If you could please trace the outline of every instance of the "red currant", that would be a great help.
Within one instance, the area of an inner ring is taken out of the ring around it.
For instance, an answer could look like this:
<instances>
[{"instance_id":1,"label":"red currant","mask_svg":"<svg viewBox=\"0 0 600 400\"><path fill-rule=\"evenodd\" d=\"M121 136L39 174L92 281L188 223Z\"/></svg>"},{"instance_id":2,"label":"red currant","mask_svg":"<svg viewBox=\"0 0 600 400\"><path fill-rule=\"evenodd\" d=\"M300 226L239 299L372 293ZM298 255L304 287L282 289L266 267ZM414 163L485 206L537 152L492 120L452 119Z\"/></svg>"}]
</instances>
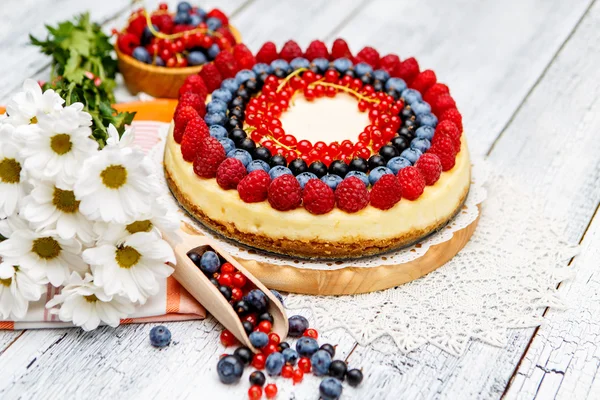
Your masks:
<instances>
[{"instance_id":1,"label":"red currant","mask_svg":"<svg viewBox=\"0 0 600 400\"><path fill-rule=\"evenodd\" d=\"M325 155L321 157L321 161L328 167L333 162L333 158L332 157L328 155Z\"/></svg>"},{"instance_id":2,"label":"red currant","mask_svg":"<svg viewBox=\"0 0 600 400\"><path fill-rule=\"evenodd\" d=\"M337 81L339 76L338 72L332 69L329 69L325 74L325 81L328 82L333 83Z\"/></svg>"},{"instance_id":3,"label":"red currant","mask_svg":"<svg viewBox=\"0 0 600 400\"><path fill-rule=\"evenodd\" d=\"M297 150L304 154L308 153L312 149L312 145L310 141L306 140L302 140L298 142L296 146Z\"/></svg>"},{"instance_id":4,"label":"red currant","mask_svg":"<svg viewBox=\"0 0 600 400\"><path fill-rule=\"evenodd\" d=\"M247 279L242 273L238 272L234 274L232 278L232 284L237 288L242 288L246 285L247 281Z\"/></svg>"},{"instance_id":5,"label":"red currant","mask_svg":"<svg viewBox=\"0 0 600 400\"><path fill-rule=\"evenodd\" d=\"M287 134L281 138L280 142L284 145L288 146L289 147L295 147L297 143L297 140L293 135Z\"/></svg>"},{"instance_id":6,"label":"red currant","mask_svg":"<svg viewBox=\"0 0 600 400\"><path fill-rule=\"evenodd\" d=\"M267 356L278 351L278 347L276 344L270 343L262 349L263 354L264 354Z\"/></svg>"},{"instance_id":7,"label":"red currant","mask_svg":"<svg viewBox=\"0 0 600 400\"><path fill-rule=\"evenodd\" d=\"M237 339L235 337L231 332L227 330L223 330L221 333L220 338L221 344L226 347L232 346L236 344L237 343Z\"/></svg>"},{"instance_id":8,"label":"red currant","mask_svg":"<svg viewBox=\"0 0 600 400\"><path fill-rule=\"evenodd\" d=\"M366 148L364 148L357 151L357 156L361 157L362 158L367 159L371 156L371 152Z\"/></svg>"},{"instance_id":9,"label":"red currant","mask_svg":"<svg viewBox=\"0 0 600 400\"><path fill-rule=\"evenodd\" d=\"M295 369L292 377L294 385L303 381L304 372L303 371L299 369Z\"/></svg>"},{"instance_id":10,"label":"red currant","mask_svg":"<svg viewBox=\"0 0 600 400\"><path fill-rule=\"evenodd\" d=\"M368 108L368 102L364 100L360 100L358 103L358 108L360 112L365 112Z\"/></svg>"},{"instance_id":11,"label":"red currant","mask_svg":"<svg viewBox=\"0 0 600 400\"><path fill-rule=\"evenodd\" d=\"M168 4L163 2L164 3L160 3L158 7L160 11L161 10L168 10Z\"/></svg>"},{"instance_id":12,"label":"red currant","mask_svg":"<svg viewBox=\"0 0 600 400\"><path fill-rule=\"evenodd\" d=\"M262 387L257 385L253 385L249 388L248 393L248 398L251 400L259 400L262 396Z\"/></svg>"},{"instance_id":13,"label":"red currant","mask_svg":"<svg viewBox=\"0 0 600 400\"><path fill-rule=\"evenodd\" d=\"M304 373L309 373L311 370L311 362L309 358L303 357L298 360L298 368Z\"/></svg>"},{"instance_id":14,"label":"red currant","mask_svg":"<svg viewBox=\"0 0 600 400\"><path fill-rule=\"evenodd\" d=\"M264 390L266 398L268 399L272 399L276 397L278 390L276 385L271 383L271 384L266 385Z\"/></svg>"},{"instance_id":15,"label":"red currant","mask_svg":"<svg viewBox=\"0 0 600 400\"><path fill-rule=\"evenodd\" d=\"M311 83L315 81L316 80L316 76L314 72L309 70L310 71L306 71L303 75L303 79L308 83Z\"/></svg>"},{"instance_id":16,"label":"red currant","mask_svg":"<svg viewBox=\"0 0 600 400\"><path fill-rule=\"evenodd\" d=\"M320 98L324 96L325 94L325 87L322 85L319 84L315 86L314 91L317 98Z\"/></svg>"},{"instance_id":17,"label":"red currant","mask_svg":"<svg viewBox=\"0 0 600 400\"><path fill-rule=\"evenodd\" d=\"M316 94L315 90L312 89L308 87L304 89L303 94L307 101L312 101L317 97Z\"/></svg>"},{"instance_id":18,"label":"red currant","mask_svg":"<svg viewBox=\"0 0 600 400\"><path fill-rule=\"evenodd\" d=\"M218 280L220 285L230 287L232 284L232 275L228 273L222 273L219 278Z\"/></svg>"},{"instance_id":19,"label":"red currant","mask_svg":"<svg viewBox=\"0 0 600 400\"><path fill-rule=\"evenodd\" d=\"M269 343L272 343L277 345L279 344L281 340L278 334L273 332L268 335L269 339Z\"/></svg>"},{"instance_id":20,"label":"red currant","mask_svg":"<svg viewBox=\"0 0 600 400\"><path fill-rule=\"evenodd\" d=\"M258 330L267 334L271 332L272 328L272 324L270 321L264 320L266 321L261 321L258 325Z\"/></svg>"},{"instance_id":21,"label":"red currant","mask_svg":"<svg viewBox=\"0 0 600 400\"><path fill-rule=\"evenodd\" d=\"M243 297L243 292L240 288L236 287L235 287L230 291L232 292L231 297L232 300L237 301L241 300Z\"/></svg>"},{"instance_id":22,"label":"red currant","mask_svg":"<svg viewBox=\"0 0 600 400\"><path fill-rule=\"evenodd\" d=\"M293 368L291 365L286 365L282 368L281 375L282 377L287 378L292 378L293 376L294 369Z\"/></svg>"},{"instance_id":23,"label":"red currant","mask_svg":"<svg viewBox=\"0 0 600 400\"><path fill-rule=\"evenodd\" d=\"M318 333L315 329L309 328L303 334L303 336L310 337L316 339L318 339Z\"/></svg>"},{"instance_id":24,"label":"red currant","mask_svg":"<svg viewBox=\"0 0 600 400\"><path fill-rule=\"evenodd\" d=\"M168 58L166 62L166 67L170 68L174 68L177 64L177 60L174 58Z\"/></svg>"},{"instance_id":25,"label":"red currant","mask_svg":"<svg viewBox=\"0 0 600 400\"><path fill-rule=\"evenodd\" d=\"M260 353L254 355L251 364L256 369L260 370L264 369L267 356L264 354Z\"/></svg>"},{"instance_id":26,"label":"red currant","mask_svg":"<svg viewBox=\"0 0 600 400\"><path fill-rule=\"evenodd\" d=\"M255 326L257 322L257 318L255 314L248 314L250 315L246 315L242 320L243 321L247 321L251 323L253 327L254 326Z\"/></svg>"},{"instance_id":27,"label":"red currant","mask_svg":"<svg viewBox=\"0 0 600 400\"><path fill-rule=\"evenodd\" d=\"M327 97L334 98L337 92L337 91L334 87L328 86L325 93Z\"/></svg>"}]
</instances>

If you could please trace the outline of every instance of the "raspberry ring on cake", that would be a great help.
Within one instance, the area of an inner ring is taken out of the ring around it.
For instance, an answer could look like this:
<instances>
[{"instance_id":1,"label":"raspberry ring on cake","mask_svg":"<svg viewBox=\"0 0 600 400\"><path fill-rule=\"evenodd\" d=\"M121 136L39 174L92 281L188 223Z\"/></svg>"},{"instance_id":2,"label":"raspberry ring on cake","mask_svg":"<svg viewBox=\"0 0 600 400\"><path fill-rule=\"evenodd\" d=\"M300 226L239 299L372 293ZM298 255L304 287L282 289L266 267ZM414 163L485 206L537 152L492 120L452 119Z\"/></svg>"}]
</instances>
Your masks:
<instances>
[{"instance_id":1,"label":"raspberry ring on cake","mask_svg":"<svg viewBox=\"0 0 600 400\"><path fill-rule=\"evenodd\" d=\"M470 161L460 115L446 85L437 82L433 70L420 71L413 57L401 62L395 54L381 58L374 49L367 47L353 57L339 40L334 43L331 54L322 42L314 41L304 53L290 40L278 54L272 42L265 44L255 57L247 51L224 52L200 73L211 95L206 107L182 93L165 150L165 172L170 189L183 207L204 225L231 239L258 249L296 257L332 259L353 258L382 253L408 245L442 228L461 208L470 188Z\"/></svg>"}]
</instances>

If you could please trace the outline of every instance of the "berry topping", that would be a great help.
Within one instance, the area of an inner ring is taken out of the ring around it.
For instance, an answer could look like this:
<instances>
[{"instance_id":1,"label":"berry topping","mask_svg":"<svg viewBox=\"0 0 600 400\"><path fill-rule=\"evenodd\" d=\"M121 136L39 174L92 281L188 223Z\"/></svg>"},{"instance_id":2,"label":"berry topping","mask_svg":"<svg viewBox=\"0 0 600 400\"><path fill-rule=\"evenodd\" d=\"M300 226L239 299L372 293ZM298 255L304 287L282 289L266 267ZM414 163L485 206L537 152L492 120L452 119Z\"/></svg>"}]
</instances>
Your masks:
<instances>
[{"instance_id":1,"label":"berry topping","mask_svg":"<svg viewBox=\"0 0 600 400\"><path fill-rule=\"evenodd\" d=\"M411 57L401 62L396 69L392 75L396 77L402 78L408 85L411 85L415 79L419 74L420 71L418 63L415 58Z\"/></svg>"},{"instance_id":2,"label":"berry topping","mask_svg":"<svg viewBox=\"0 0 600 400\"><path fill-rule=\"evenodd\" d=\"M191 91L188 91L180 94L179 102L177 108L181 108L187 106L189 106L195 109L202 118L206 112L206 105L203 99L197 94ZM201 80L199 76L197 77Z\"/></svg>"},{"instance_id":3,"label":"berry topping","mask_svg":"<svg viewBox=\"0 0 600 400\"><path fill-rule=\"evenodd\" d=\"M174 130L174 138L177 143L181 143L182 138L186 127L188 122L191 120L199 117L198 113L193 107L189 106L183 106L185 107L178 108L175 113L174 120L175 129Z\"/></svg>"},{"instance_id":4,"label":"berry topping","mask_svg":"<svg viewBox=\"0 0 600 400\"><path fill-rule=\"evenodd\" d=\"M453 98L448 94L443 94L438 97L432 105L434 113L437 115L441 115L445 110L452 109L456 108L456 104Z\"/></svg>"},{"instance_id":5,"label":"berry topping","mask_svg":"<svg viewBox=\"0 0 600 400\"><path fill-rule=\"evenodd\" d=\"M337 187L335 194L337 204L340 209L349 213L354 213L366 207L369 202L369 193L364 183L358 177L351 177L342 181Z\"/></svg>"},{"instance_id":6,"label":"berry topping","mask_svg":"<svg viewBox=\"0 0 600 400\"><path fill-rule=\"evenodd\" d=\"M452 139L456 151L459 152L461 144L460 140L461 136L461 133L457 127L452 121L448 120L443 121L439 122L435 129L435 136L442 135L448 135Z\"/></svg>"},{"instance_id":7,"label":"berry topping","mask_svg":"<svg viewBox=\"0 0 600 400\"><path fill-rule=\"evenodd\" d=\"M357 55L355 59L357 63L364 62L370 65L372 68L377 69L379 66L380 56L377 50L371 47L367 46L362 49Z\"/></svg>"},{"instance_id":8,"label":"berry topping","mask_svg":"<svg viewBox=\"0 0 600 400\"><path fill-rule=\"evenodd\" d=\"M455 144L454 143L450 136L441 134L439 135L436 134L433 139L433 143L429 151L429 152L438 156L441 162L442 168L443 171L447 171L453 168L455 164L456 152Z\"/></svg>"},{"instance_id":9,"label":"berry topping","mask_svg":"<svg viewBox=\"0 0 600 400\"><path fill-rule=\"evenodd\" d=\"M224 149L220 142L214 137L209 136L201 140L198 154L193 163L194 172L199 176L203 178L215 178L217 170L222 161L225 160L226 156Z\"/></svg>"},{"instance_id":10,"label":"berry topping","mask_svg":"<svg viewBox=\"0 0 600 400\"><path fill-rule=\"evenodd\" d=\"M220 10L215 8L206 14L205 18L207 19L211 18L215 18L221 21L222 25L225 26L229 25L228 17L227 17L225 13Z\"/></svg>"},{"instance_id":11,"label":"berry topping","mask_svg":"<svg viewBox=\"0 0 600 400\"><path fill-rule=\"evenodd\" d=\"M419 73L410 86L414 89L422 93L424 93L431 87L436 83L436 77L435 73L431 70L426 70L420 73Z\"/></svg>"},{"instance_id":12,"label":"berry topping","mask_svg":"<svg viewBox=\"0 0 600 400\"><path fill-rule=\"evenodd\" d=\"M256 170L251 172L239 182L237 187L240 198L247 203L261 202L267 199L269 185L271 180L269 174L263 170Z\"/></svg>"},{"instance_id":13,"label":"berry topping","mask_svg":"<svg viewBox=\"0 0 600 400\"><path fill-rule=\"evenodd\" d=\"M194 161L200 149L200 146L203 139L209 136L208 132L208 128L202 118L197 117L187 123L181 143L181 150L184 160L190 162Z\"/></svg>"},{"instance_id":14,"label":"berry topping","mask_svg":"<svg viewBox=\"0 0 600 400\"><path fill-rule=\"evenodd\" d=\"M235 76L240 69L240 68L237 62L232 53L226 51L222 51L215 57L214 64L217 68L220 74L223 79L236 77Z\"/></svg>"},{"instance_id":15,"label":"berry topping","mask_svg":"<svg viewBox=\"0 0 600 400\"><path fill-rule=\"evenodd\" d=\"M438 97L442 95L449 94L449 89L447 85L440 83L436 83L427 90L423 95L423 100L431 105L434 104Z\"/></svg>"},{"instance_id":16,"label":"berry topping","mask_svg":"<svg viewBox=\"0 0 600 400\"><path fill-rule=\"evenodd\" d=\"M279 57L288 62L290 62L295 58L302 57L303 53L299 45L293 40L288 40L284 45L282 49L279 54Z\"/></svg>"},{"instance_id":17,"label":"berry topping","mask_svg":"<svg viewBox=\"0 0 600 400\"><path fill-rule=\"evenodd\" d=\"M280 176L271 182L268 189L268 201L273 208L280 211L286 211L295 209L301 204L302 198L302 190L298 182L294 176L290 174L286 174Z\"/></svg>"},{"instance_id":18,"label":"berry topping","mask_svg":"<svg viewBox=\"0 0 600 400\"><path fill-rule=\"evenodd\" d=\"M276 46L273 42L265 42L256 55L257 62L262 63L269 64L278 58L278 54Z\"/></svg>"},{"instance_id":19,"label":"berry topping","mask_svg":"<svg viewBox=\"0 0 600 400\"><path fill-rule=\"evenodd\" d=\"M223 79L219 71L216 66L212 63L208 63L203 66L199 73L203 80L209 93L212 92L220 87L221 83Z\"/></svg>"},{"instance_id":20,"label":"berry topping","mask_svg":"<svg viewBox=\"0 0 600 400\"><path fill-rule=\"evenodd\" d=\"M420 172L423 176L425 180L426 185L433 185L439 178L441 174L442 170L442 165L440 160L438 156L432 153L425 153L420 157L415 166Z\"/></svg>"},{"instance_id":21,"label":"berry topping","mask_svg":"<svg viewBox=\"0 0 600 400\"><path fill-rule=\"evenodd\" d=\"M409 200L415 200L423 193L425 185L425 180L417 168L410 166L399 171L398 176L398 181L401 187L402 198L403 197Z\"/></svg>"},{"instance_id":22,"label":"berry topping","mask_svg":"<svg viewBox=\"0 0 600 400\"><path fill-rule=\"evenodd\" d=\"M335 196L333 190L325 183L318 179L311 179L305 185L303 193L303 200L304 206L310 213L318 215L327 213L333 209L335 205Z\"/></svg>"},{"instance_id":23,"label":"berry topping","mask_svg":"<svg viewBox=\"0 0 600 400\"><path fill-rule=\"evenodd\" d=\"M152 346L160 348L165 347L169 345L171 341L171 334L170 330L166 327L161 325L162 326L156 326L152 328L149 335L151 344Z\"/></svg>"},{"instance_id":24,"label":"berry topping","mask_svg":"<svg viewBox=\"0 0 600 400\"><path fill-rule=\"evenodd\" d=\"M206 85L203 79L198 75L190 75L185 79L184 83L181 87L179 92L180 96L185 93L190 92L197 94L204 103L205 98L206 99L208 92ZM200 114L200 110L196 110L199 112ZM205 114L201 114L202 116ZM180 101L181 104L181 98Z\"/></svg>"},{"instance_id":25,"label":"berry topping","mask_svg":"<svg viewBox=\"0 0 600 400\"><path fill-rule=\"evenodd\" d=\"M455 109L449 109L444 111L441 115L439 119L440 121L444 121L447 120L451 121L458 127L459 131L463 132L462 117L462 116L458 110L454 108Z\"/></svg>"},{"instance_id":26,"label":"berry topping","mask_svg":"<svg viewBox=\"0 0 600 400\"><path fill-rule=\"evenodd\" d=\"M317 58L322 58L329 59L329 53L327 48L324 42L318 40L314 40L316 41L311 42L308 47L304 55L305 58L311 61Z\"/></svg>"},{"instance_id":27,"label":"berry topping","mask_svg":"<svg viewBox=\"0 0 600 400\"><path fill-rule=\"evenodd\" d=\"M348 45L344 39L338 38L333 43L331 53L331 59L345 58L352 59L353 57Z\"/></svg>"},{"instance_id":28,"label":"berry topping","mask_svg":"<svg viewBox=\"0 0 600 400\"><path fill-rule=\"evenodd\" d=\"M370 195L370 200L372 206L382 210L386 210L392 207L401 200L402 189L395 175L391 174L385 174L375 184L372 189Z\"/></svg>"},{"instance_id":29,"label":"berry topping","mask_svg":"<svg viewBox=\"0 0 600 400\"><path fill-rule=\"evenodd\" d=\"M251 69L256 63L256 59L252 53L246 45L240 43L234 46L233 51L233 55L240 69Z\"/></svg>"},{"instance_id":30,"label":"berry topping","mask_svg":"<svg viewBox=\"0 0 600 400\"><path fill-rule=\"evenodd\" d=\"M380 59L379 64L379 68L380 68L386 71L391 75L393 74L396 69L400 64L400 58L395 54L388 54Z\"/></svg>"},{"instance_id":31,"label":"berry topping","mask_svg":"<svg viewBox=\"0 0 600 400\"><path fill-rule=\"evenodd\" d=\"M235 158L228 158L220 164L217 170L216 176L216 180L220 187L226 190L229 189L235 189L240 181L247 175L247 171L243 164L239 159ZM184 139L185 142L185 136Z\"/></svg>"}]
</instances>

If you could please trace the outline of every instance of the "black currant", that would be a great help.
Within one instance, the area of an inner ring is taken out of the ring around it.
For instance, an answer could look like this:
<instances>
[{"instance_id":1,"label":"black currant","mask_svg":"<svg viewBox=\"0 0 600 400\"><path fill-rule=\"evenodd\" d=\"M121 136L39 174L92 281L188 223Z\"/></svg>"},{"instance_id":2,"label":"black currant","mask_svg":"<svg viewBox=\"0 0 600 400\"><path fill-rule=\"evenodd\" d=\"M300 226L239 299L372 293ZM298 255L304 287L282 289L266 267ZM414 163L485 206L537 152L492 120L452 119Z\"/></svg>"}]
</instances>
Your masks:
<instances>
[{"instance_id":1,"label":"black currant","mask_svg":"<svg viewBox=\"0 0 600 400\"><path fill-rule=\"evenodd\" d=\"M246 366L248 366L252 360L254 354L253 353L248 347L243 346L236 349L233 354L239 358L243 363Z\"/></svg>"},{"instance_id":2,"label":"black currant","mask_svg":"<svg viewBox=\"0 0 600 400\"><path fill-rule=\"evenodd\" d=\"M283 350L290 348L290 347L289 343L285 342L281 342L278 346L278 350L279 352L283 352Z\"/></svg>"},{"instance_id":3,"label":"black currant","mask_svg":"<svg viewBox=\"0 0 600 400\"><path fill-rule=\"evenodd\" d=\"M245 108L245 100L241 97L234 97L230 104L232 107L236 107Z\"/></svg>"},{"instance_id":4,"label":"black currant","mask_svg":"<svg viewBox=\"0 0 600 400\"><path fill-rule=\"evenodd\" d=\"M374 155L369 158L368 162L369 170L373 170L375 168L379 166L383 166L387 165L385 160L382 156L378 155Z\"/></svg>"},{"instance_id":5,"label":"black currant","mask_svg":"<svg viewBox=\"0 0 600 400\"><path fill-rule=\"evenodd\" d=\"M322 350L324 350L330 354L332 358L335 356L336 349L335 348L335 347L330 344L326 343L328 344L324 344L319 348Z\"/></svg>"},{"instance_id":6,"label":"black currant","mask_svg":"<svg viewBox=\"0 0 600 400\"><path fill-rule=\"evenodd\" d=\"M356 157L350 162L349 166L349 170L352 171L358 171L366 173L368 170L368 164L366 159L360 157Z\"/></svg>"},{"instance_id":7,"label":"black currant","mask_svg":"<svg viewBox=\"0 0 600 400\"><path fill-rule=\"evenodd\" d=\"M256 93L258 90L258 86L259 86L256 80L252 79L247 81L244 86L249 93L252 94Z\"/></svg>"},{"instance_id":8,"label":"black currant","mask_svg":"<svg viewBox=\"0 0 600 400\"><path fill-rule=\"evenodd\" d=\"M243 124L237 117L231 116L233 117L229 118L225 125L225 129L226 127L227 131L230 131L237 128L237 129L241 129L241 128Z\"/></svg>"},{"instance_id":9,"label":"black currant","mask_svg":"<svg viewBox=\"0 0 600 400\"><path fill-rule=\"evenodd\" d=\"M383 83L381 81L377 80L375 80L372 85L374 89L376 92L380 92L383 91L384 87Z\"/></svg>"},{"instance_id":10,"label":"black currant","mask_svg":"<svg viewBox=\"0 0 600 400\"><path fill-rule=\"evenodd\" d=\"M234 142L236 146L243 140L247 137L247 136L244 130L237 128L232 130L231 130L228 135L230 139Z\"/></svg>"},{"instance_id":11,"label":"black currant","mask_svg":"<svg viewBox=\"0 0 600 400\"><path fill-rule=\"evenodd\" d=\"M282 69L279 68L274 71L274 75L279 78L285 78L287 75L286 71Z\"/></svg>"},{"instance_id":12,"label":"black currant","mask_svg":"<svg viewBox=\"0 0 600 400\"><path fill-rule=\"evenodd\" d=\"M271 157L271 153L267 148L263 147L259 147L255 149L254 153L254 157L257 159L267 162L269 161Z\"/></svg>"},{"instance_id":13,"label":"black currant","mask_svg":"<svg viewBox=\"0 0 600 400\"><path fill-rule=\"evenodd\" d=\"M402 136L397 136L393 138L391 142L392 144L398 151L400 153L410 146L410 140L406 138L408 137Z\"/></svg>"},{"instance_id":14,"label":"black currant","mask_svg":"<svg viewBox=\"0 0 600 400\"><path fill-rule=\"evenodd\" d=\"M370 74L365 74L360 78L363 84L366 85L370 85L372 82L372 76L371 78Z\"/></svg>"},{"instance_id":15,"label":"black currant","mask_svg":"<svg viewBox=\"0 0 600 400\"><path fill-rule=\"evenodd\" d=\"M345 71L344 75L349 76L353 78L355 77L355 72L351 69L349 69Z\"/></svg>"},{"instance_id":16,"label":"black currant","mask_svg":"<svg viewBox=\"0 0 600 400\"><path fill-rule=\"evenodd\" d=\"M189 254L188 252L188 257L193 261L195 265L199 267L200 265L201 256L198 253L194 252L190 252Z\"/></svg>"},{"instance_id":17,"label":"black currant","mask_svg":"<svg viewBox=\"0 0 600 400\"><path fill-rule=\"evenodd\" d=\"M287 162L285 158L281 155L277 154L271 157L269 161L268 161L271 167L274 167L278 165L285 166L283 167L287 166Z\"/></svg>"},{"instance_id":18,"label":"black currant","mask_svg":"<svg viewBox=\"0 0 600 400\"><path fill-rule=\"evenodd\" d=\"M239 118L237 119L241 121L244 119L245 115L244 111L239 107L235 107L235 108L229 110L229 116Z\"/></svg>"},{"instance_id":19,"label":"black currant","mask_svg":"<svg viewBox=\"0 0 600 400\"><path fill-rule=\"evenodd\" d=\"M264 321L268 321L272 324L274 323L274 319L272 315L270 313L266 312L258 316L258 321L260 322Z\"/></svg>"},{"instance_id":20,"label":"black currant","mask_svg":"<svg viewBox=\"0 0 600 400\"><path fill-rule=\"evenodd\" d=\"M414 120L410 119L404 121L404 127L408 128L410 130L414 130L416 126L416 122Z\"/></svg>"},{"instance_id":21,"label":"black currant","mask_svg":"<svg viewBox=\"0 0 600 400\"><path fill-rule=\"evenodd\" d=\"M224 297L229 301L231 299L232 293L231 289L228 287L224 286L220 286L219 289L219 290Z\"/></svg>"},{"instance_id":22,"label":"black currant","mask_svg":"<svg viewBox=\"0 0 600 400\"><path fill-rule=\"evenodd\" d=\"M411 141L415 136L415 135L412 131L405 127L402 127L398 132L398 133L400 137L404 137L409 141Z\"/></svg>"},{"instance_id":23,"label":"black currant","mask_svg":"<svg viewBox=\"0 0 600 400\"><path fill-rule=\"evenodd\" d=\"M213 277L214 278L210 278L210 282L219 289L220 285L217 279Z\"/></svg>"},{"instance_id":24,"label":"black currant","mask_svg":"<svg viewBox=\"0 0 600 400\"><path fill-rule=\"evenodd\" d=\"M235 95L236 97L240 97L246 102L250 99L250 95L248 91L243 87L240 87L237 91Z\"/></svg>"},{"instance_id":25,"label":"black currant","mask_svg":"<svg viewBox=\"0 0 600 400\"><path fill-rule=\"evenodd\" d=\"M385 145L380 149L379 154L387 161L394 157L399 156L399 152L398 151L394 146L390 145Z\"/></svg>"},{"instance_id":26,"label":"black currant","mask_svg":"<svg viewBox=\"0 0 600 400\"><path fill-rule=\"evenodd\" d=\"M243 321L242 324L247 335L248 335L253 332L254 327L253 326L251 322L247 321Z\"/></svg>"},{"instance_id":27,"label":"black currant","mask_svg":"<svg viewBox=\"0 0 600 400\"><path fill-rule=\"evenodd\" d=\"M289 168L295 176L299 175L301 173L308 171L308 167L305 161L300 158L298 158L289 163Z\"/></svg>"},{"instance_id":28,"label":"black currant","mask_svg":"<svg viewBox=\"0 0 600 400\"><path fill-rule=\"evenodd\" d=\"M253 385L263 386L266 382L266 378L263 372L259 371L255 371L250 374L249 379L250 384Z\"/></svg>"},{"instance_id":29,"label":"black currant","mask_svg":"<svg viewBox=\"0 0 600 400\"><path fill-rule=\"evenodd\" d=\"M234 306L234 308L237 314L242 315L243 315L249 312L250 310L250 305L244 300L239 300Z\"/></svg>"},{"instance_id":30,"label":"black currant","mask_svg":"<svg viewBox=\"0 0 600 400\"><path fill-rule=\"evenodd\" d=\"M332 361L329 368L328 375L340 380L340 381L344 381L347 370L347 365L344 361L340 360L335 360L333 361Z\"/></svg>"},{"instance_id":31,"label":"black currant","mask_svg":"<svg viewBox=\"0 0 600 400\"><path fill-rule=\"evenodd\" d=\"M327 174L327 168L325 164L319 161L314 161L316 162L311 163L309 167L309 172L313 173L314 174L319 178L320 178Z\"/></svg>"},{"instance_id":32,"label":"black currant","mask_svg":"<svg viewBox=\"0 0 600 400\"><path fill-rule=\"evenodd\" d=\"M394 98L394 100L398 100L400 97L400 95L396 90L392 89L391 89L387 91L388 96L389 95L393 97L391 98Z\"/></svg>"},{"instance_id":33,"label":"black currant","mask_svg":"<svg viewBox=\"0 0 600 400\"><path fill-rule=\"evenodd\" d=\"M404 107L400 113L400 116L402 120L406 120L411 119L414 115L414 114L411 108L408 105Z\"/></svg>"},{"instance_id":34,"label":"black currant","mask_svg":"<svg viewBox=\"0 0 600 400\"><path fill-rule=\"evenodd\" d=\"M240 150L241 149L248 151L252 156L255 152L256 146L255 142L251 139L249 138L244 138L237 146Z\"/></svg>"},{"instance_id":35,"label":"black currant","mask_svg":"<svg viewBox=\"0 0 600 400\"><path fill-rule=\"evenodd\" d=\"M357 386L361 383L363 379L363 375L361 371L357 369L354 369L347 371L346 376L348 382L350 386L355 387Z\"/></svg>"},{"instance_id":36,"label":"black currant","mask_svg":"<svg viewBox=\"0 0 600 400\"><path fill-rule=\"evenodd\" d=\"M343 179L349 171L349 166L344 161L338 160L334 160L331 164L328 170L330 174L334 174L339 176Z\"/></svg>"}]
</instances>

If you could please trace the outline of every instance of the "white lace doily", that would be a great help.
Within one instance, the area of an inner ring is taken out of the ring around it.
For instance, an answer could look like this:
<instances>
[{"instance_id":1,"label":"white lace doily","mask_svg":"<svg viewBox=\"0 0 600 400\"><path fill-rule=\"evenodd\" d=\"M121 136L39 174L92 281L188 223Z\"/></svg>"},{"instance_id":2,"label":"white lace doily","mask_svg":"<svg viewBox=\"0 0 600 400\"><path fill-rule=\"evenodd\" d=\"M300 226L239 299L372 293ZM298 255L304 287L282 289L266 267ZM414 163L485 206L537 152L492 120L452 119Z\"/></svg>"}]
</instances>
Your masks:
<instances>
[{"instance_id":1,"label":"white lace doily","mask_svg":"<svg viewBox=\"0 0 600 400\"><path fill-rule=\"evenodd\" d=\"M188 215L180 206L168 188L166 180L162 171L166 136L168 132L168 126L160 131L160 140L151 150L150 155L159 170L157 174L161 190L161 201L172 211L178 213L182 220L194 226L205 235L217 240L226 251L239 258L279 265L283 265L309 269L332 270L348 267L377 267L385 265L395 265L409 262L418 258L425 254L431 246L450 240L455 232L464 228L471 224L479 215L478 205L484 201L487 195L486 190L483 186L487 179L488 173L485 162L479 161L473 163L471 187L463 208L442 230L409 247L379 256L369 257L346 261L326 262L291 258L248 248L222 237L209 230Z\"/></svg>"}]
</instances>

